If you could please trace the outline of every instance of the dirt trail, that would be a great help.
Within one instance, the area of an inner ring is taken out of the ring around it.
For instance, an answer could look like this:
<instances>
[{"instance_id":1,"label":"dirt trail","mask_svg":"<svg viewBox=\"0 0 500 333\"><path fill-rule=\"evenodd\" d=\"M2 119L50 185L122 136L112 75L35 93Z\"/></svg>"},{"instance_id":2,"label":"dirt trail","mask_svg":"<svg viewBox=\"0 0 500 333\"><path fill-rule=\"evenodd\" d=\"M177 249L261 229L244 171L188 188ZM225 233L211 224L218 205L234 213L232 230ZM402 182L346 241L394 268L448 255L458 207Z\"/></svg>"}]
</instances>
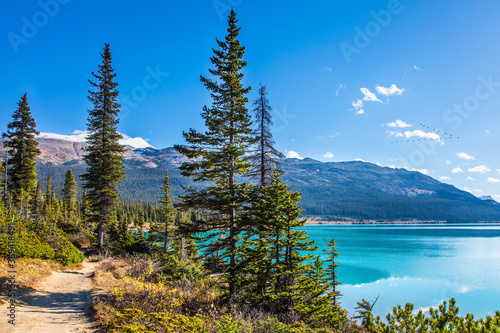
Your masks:
<instances>
[{"instance_id":1,"label":"dirt trail","mask_svg":"<svg viewBox=\"0 0 500 333\"><path fill-rule=\"evenodd\" d=\"M7 325L6 320L2 320L0 327L0 332L17 332L21 333L34 332L64 333L75 332L99 332L92 325L90 317L90 309L92 298L97 295L93 289L92 276L98 263L84 261L82 270L71 270L55 272L43 282L35 290L21 295L16 310L16 326ZM7 331L2 328L7 326Z\"/></svg>"}]
</instances>

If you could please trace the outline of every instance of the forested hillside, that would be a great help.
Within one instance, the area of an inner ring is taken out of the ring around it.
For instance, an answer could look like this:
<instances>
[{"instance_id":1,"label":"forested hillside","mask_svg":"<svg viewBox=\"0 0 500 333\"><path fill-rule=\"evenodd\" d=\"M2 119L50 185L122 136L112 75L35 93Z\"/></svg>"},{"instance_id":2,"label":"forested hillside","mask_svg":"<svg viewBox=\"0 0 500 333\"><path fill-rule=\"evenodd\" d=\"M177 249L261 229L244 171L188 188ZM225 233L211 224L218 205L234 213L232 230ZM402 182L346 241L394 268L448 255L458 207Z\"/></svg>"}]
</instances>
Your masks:
<instances>
[{"instance_id":1,"label":"forested hillside","mask_svg":"<svg viewBox=\"0 0 500 333\"><path fill-rule=\"evenodd\" d=\"M317 216L325 220L346 219L371 220L406 220L410 219L458 222L500 221L500 204L490 200L483 201L469 193L458 189L451 185L442 183L431 177L403 169L384 168L367 162L334 162L326 163L308 159L285 159L282 164L285 173L284 182L303 193L301 204L304 211L304 216ZM158 149L135 149L134 155L142 158L130 158L125 161L126 176L119 186L122 199L127 202L137 202L141 200L154 204L158 202L162 178L168 165L173 197L183 193L181 186L202 186L190 179L181 176L178 166L183 159L170 148ZM77 175L82 174L86 167L76 160L60 165L38 163L39 177L42 181L42 187L48 173L52 176L55 190L62 188L65 173L70 169ZM149 163L153 163L157 167L152 168Z\"/></svg>"}]
</instances>

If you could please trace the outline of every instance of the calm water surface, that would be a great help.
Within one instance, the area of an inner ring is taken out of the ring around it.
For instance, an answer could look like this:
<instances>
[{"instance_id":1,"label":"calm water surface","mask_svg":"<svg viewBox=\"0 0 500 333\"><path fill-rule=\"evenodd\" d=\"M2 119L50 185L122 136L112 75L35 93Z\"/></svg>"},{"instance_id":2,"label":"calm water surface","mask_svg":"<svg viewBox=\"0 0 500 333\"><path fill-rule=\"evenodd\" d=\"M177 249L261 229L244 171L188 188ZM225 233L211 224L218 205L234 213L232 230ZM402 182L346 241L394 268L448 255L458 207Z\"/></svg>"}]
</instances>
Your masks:
<instances>
[{"instance_id":1,"label":"calm water surface","mask_svg":"<svg viewBox=\"0 0 500 333\"><path fill-rule=\"evenodd\" d=\"M392 311L393 306L410 302L414 304L416 309L427 309L453 297L457 300L461 315L472 312L476 318L494 314L495 310L500 310L500 224L421 224L417 225L308 225L303 228L320 248L319 254L331 238L335 238L340 255L338 259L338 277L341 284L342 304L352 315L357 302L364 298L370 301L381 295L372 312L385 318L385 314Z\"/></svg>"}]
</instances>

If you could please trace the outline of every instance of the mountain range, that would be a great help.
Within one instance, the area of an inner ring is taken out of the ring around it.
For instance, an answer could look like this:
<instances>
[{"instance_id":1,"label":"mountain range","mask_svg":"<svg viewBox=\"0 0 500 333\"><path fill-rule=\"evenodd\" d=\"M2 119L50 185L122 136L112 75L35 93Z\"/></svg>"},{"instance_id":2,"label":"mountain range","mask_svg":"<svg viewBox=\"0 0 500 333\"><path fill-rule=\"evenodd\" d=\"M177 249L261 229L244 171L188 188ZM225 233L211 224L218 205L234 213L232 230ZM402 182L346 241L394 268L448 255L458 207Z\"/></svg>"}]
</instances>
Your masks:
<instances>
[{"instance_id":1,"label":"mountain range","mask_svg":"<svg viewBox=\"0 0 500 333\"><path fill-rule=\"evenodd\" d=\"M285 172L284 181L295 190L303 192L301 204L304 211L303 215L318 221L435 221L458 222L489 222L500 221L500 204L490 198L478 198L451 185L442 183L432 177L413 171L383 167L371 163L358 161L342 162L322 162L307 158L302 159L289 158L282 161L282 167ZM133 138L123 135L122 144L126 146L125 161L126 177L119 186L122 199L126 201L137 201L141 199L146 202L157 203L161 184L168 167L173 195L177 196L182 193L181 185L187 187L201 185L181 176L178 167L187 159L172 148L157 149L141 138ZM82 174L86 167L82 159L86 133L77 130L73 135L62 135L42 132L36 139L42 152L39 158L37 167L42 187L48 174L52 177L55 191L62 189L65 174L70 168L76 176ZM4 155L3 144L0 144L0 154Z\"/></svg>"}]
</instances>

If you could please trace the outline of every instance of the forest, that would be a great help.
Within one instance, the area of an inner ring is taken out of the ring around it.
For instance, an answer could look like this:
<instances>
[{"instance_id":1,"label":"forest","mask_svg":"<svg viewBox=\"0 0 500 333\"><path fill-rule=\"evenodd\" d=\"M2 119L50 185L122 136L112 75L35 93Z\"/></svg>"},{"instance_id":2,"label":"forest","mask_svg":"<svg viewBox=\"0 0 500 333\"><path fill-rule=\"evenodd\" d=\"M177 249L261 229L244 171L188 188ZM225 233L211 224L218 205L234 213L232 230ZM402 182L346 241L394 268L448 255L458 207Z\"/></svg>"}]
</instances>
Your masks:
<instances>
[{"instance_id":1,"label":"forest","mask_svg":"<svg viewBox=\"0 0 500 333\"><path fill-rule=\"evenodd\" d=\"M169 168L161 175L158 202L136 202L120 196L121 184L126 172L118 127L120 106L117 101L119 93L109 44L105 44L97 71L92 73L88 98L92 105L88 115L88 135L84 169L73 170L69 165L63 176L37 172L36 159L40 152L34 137L38 134L26 93L21 98L4 135L8 155L0 169L0 255L8 262L23 258L53 261L65 266L81 264L85 260L97 260L101 263L94 277L95 284L107 292L93 304L93 317L100 330L107 332L500 332L500 314L477 320L471 315L460 317L453 298L425 316L422 311L415 312L412 305L398 306L384 319L372 315L373 302L359 300L357 314L350 317L342 305L337 272L339 251L333 238L323 252L327 259L323 261L312 254L317 248L306 232L301 230L306 220L301 217L301 193L284 183L283 154L274 148L270 101L264 84L259 87L258 97L247 110L249 86L244 85L245 47L240 44L236 13L232 10L227 21L227 36L217 40L211 60L210 77L201 76L201 81L212 98L212 103L200 112L206 128L201 132L191 128L183 133L185 144L174 146L177 151L188 158L177 171ZM54 191L53 176L65 180ZM140 184L125 184L140 192ZM179 174L190 180L181 184ZM339 211L353 208L339 205Z\"/></svg>"}]
</instances>

